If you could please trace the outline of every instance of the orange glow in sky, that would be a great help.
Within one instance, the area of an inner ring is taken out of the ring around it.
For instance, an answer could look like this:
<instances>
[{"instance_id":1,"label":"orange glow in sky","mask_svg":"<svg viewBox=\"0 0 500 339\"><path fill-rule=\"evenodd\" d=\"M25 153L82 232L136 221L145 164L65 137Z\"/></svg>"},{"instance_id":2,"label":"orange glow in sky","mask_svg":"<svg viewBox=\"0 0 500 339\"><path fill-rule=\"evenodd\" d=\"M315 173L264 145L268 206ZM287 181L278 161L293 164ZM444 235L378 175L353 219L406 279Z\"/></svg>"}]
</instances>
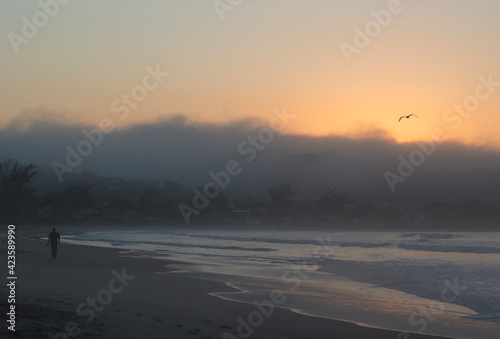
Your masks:
<instances>
[{"instance_id":1,"label":"orange glow in sky","mask_svg":"<svg viewBox=\"0 0 500 339\"><path fill-rule=\"evenodd\" d=\"M325 2L312 3L301 1L246 2L221 16L208 1L205 5L195 1L145 3L128 0L119 3L95 1L77 2L65 5L49 24L39 28L36 36L16 45L9 39L2 39L0 61L3 66L0 88L4 97L0 125L5 126L20 116L29 117L37 111L53 112L52 116L70 123L81 122L95 124L107 117L118 126L154 121L163 116L182 114L192 121L220 123L253 117L266 121L274 109L285 107L298 116L285 132L321 136L334 134L358 138L369 137L393 138L399 142L429 139L436 128L445 129L447 138L465 143L500 146L498 110L500 106L499 22L500 3L492 0L477 3L469 1L411 2L402 0L382 26L372 14L390 10L387 1ZM30 18L41 9L37 3L7 2L1 6L6 18L0 24L4 32L23 36L23 16ZM148 89L140 100L133 100L139 93L136 86L142 86L149 66L169 73L158 86L146 85ZM459 113L455 105L473 105L472 98L482 79L493 78L489 88L480 90L481 97L474 109ZM124 105L123 95L133 96L129 114L123 120L112 104L117 100ZM398 122L399 117L411 113L419 117ZM357 51L348 55L341 47L347 44ZM365 27L376 29L368 35Z\"/></svg>"}]
</instances>

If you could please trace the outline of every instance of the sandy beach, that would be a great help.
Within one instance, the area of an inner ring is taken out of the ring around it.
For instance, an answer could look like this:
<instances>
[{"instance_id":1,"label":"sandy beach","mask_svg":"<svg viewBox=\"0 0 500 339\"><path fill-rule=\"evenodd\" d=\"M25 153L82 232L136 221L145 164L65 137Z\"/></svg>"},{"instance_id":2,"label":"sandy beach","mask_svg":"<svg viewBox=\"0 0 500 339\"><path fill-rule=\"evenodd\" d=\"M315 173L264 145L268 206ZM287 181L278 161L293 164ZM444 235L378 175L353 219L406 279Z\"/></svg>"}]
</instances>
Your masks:
<instances>
[{"instance_id":1,"label":"sandy beach","mask_svg":"<svg viewBox=\"0 0 500 339\"><path fill-rule=\"evenodd\" d=\"M257 315L255 305L228 301L215 297L209 293L234 291L230 286L220 283L171 274L157 274L168 270L164 266L173 262L146 257L139 254L123 256L118 250L63 243L65 232L75 232L78 228L59 228L62 238L57 259L52 259L45 241L34 239L35 235L49 233L43 228L26 228L18 226L16 237L16 315L15 334L7 329L6 316L8 309L7 299L8 289L2 287L0 309L4 318L1 330L1 337L24 338L138 338L383 338L410 338L393 331L363 327L351 323L303 315L275 307L272 312L267 308L268 316ZM0 272L7 277L5 236L2 234L2 252L4 259ZM440 338L436 336L411 334L411 338ZM245 325L238 321L239 317L247 321ZM255 317L248 319L252 313Z\"/></svg>"}]
</instances>

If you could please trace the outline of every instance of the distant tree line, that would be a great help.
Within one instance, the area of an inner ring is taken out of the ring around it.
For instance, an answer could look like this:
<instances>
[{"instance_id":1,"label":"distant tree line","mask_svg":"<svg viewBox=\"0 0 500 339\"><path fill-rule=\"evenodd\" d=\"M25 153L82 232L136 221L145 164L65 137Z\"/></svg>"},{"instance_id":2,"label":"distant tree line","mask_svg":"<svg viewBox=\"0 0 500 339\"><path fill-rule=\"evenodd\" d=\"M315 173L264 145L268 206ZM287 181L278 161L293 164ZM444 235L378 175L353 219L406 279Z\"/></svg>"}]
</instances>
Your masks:
<instances>
[{"instance_id":1,"label":"distant tree line","mask_svg":"<svg viewBox=\"0 0 500 339\"><path fill-rule=\"evenodd\" d=\"M34 164L24 165L13 159L8 159L0 164L0 211L2 219L12 223L16 221L18 217L23 217L32 214L34 210L36 201L35 190L32 186L31 182L33 178L37 173Z\"/></svg>"},{"instance_id":2,"label":"distant tree line","mask_svg":"<svg viewBox=\"0 0 500 339\"><path fill-rule=\"evenodd\" d=\"M157 181L127 180L120 178L102 177L90 171L70 175L67 183L62 186L35 164L22 164L13 158L0 162L0 220L10 223L46 223L90 222L122 224L126 223L185 224L178 207L180 203L188 204L193 199L193 191L167 179L162 183ZM422 202L417 205L405 206L397 205L390 201L356 198L329 186L316 197L298 199L299 191L294 187L293 182L287 181L268 187L268 199L263 201L249 196L245 198L232 200L222 191L198 214L193 216L191 225L230 225L244 227L291 227L355 228L368 229L372 227L426 229L460 229L487 226L499 229L500 208L482 201L445 202L441 201Z\"/></svg>"}]
</instances>

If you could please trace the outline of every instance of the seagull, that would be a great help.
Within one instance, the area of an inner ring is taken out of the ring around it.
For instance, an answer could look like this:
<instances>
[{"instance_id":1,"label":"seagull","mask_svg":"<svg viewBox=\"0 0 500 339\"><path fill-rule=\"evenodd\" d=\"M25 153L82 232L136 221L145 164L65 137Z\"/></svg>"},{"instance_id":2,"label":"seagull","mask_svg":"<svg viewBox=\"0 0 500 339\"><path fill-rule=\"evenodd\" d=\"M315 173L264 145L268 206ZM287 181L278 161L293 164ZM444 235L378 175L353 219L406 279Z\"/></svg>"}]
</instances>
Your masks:
<instances>
[{"instance_id":1,"label":"seagull","mask_svg":"<svg viewBox=\"0 0 500 339\"><path fill-rule=\"evenodd\" d=\"M411 115L412 117L413 116L418 117L418 116L414 114L410 114L410 115L404 116L404 115L399 118L398 122L403 118L407 117L405 118L409 119Z\"/></svg>"}]
</instances>

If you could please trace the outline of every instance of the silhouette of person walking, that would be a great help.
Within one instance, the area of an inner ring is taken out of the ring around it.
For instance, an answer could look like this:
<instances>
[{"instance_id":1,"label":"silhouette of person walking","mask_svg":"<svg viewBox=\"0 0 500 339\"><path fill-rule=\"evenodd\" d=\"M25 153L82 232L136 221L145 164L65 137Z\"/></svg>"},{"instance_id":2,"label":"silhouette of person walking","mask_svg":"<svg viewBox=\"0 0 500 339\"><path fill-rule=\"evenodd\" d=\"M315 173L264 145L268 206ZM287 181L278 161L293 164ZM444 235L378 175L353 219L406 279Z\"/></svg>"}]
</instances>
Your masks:
<instances>
[{"instance_id":1,"label":"silhouette of person walking","mask_svg":"<svg viewBox=\"0 0 500 339\"><path fill-rule=\"evenodd\" d=\"M58 245L60 242L60 236L58 232L57 233L55 228L53 228L51 233L50 233L48 237L47 246L49 246L49 242L52 249L52 258L55 259L57 254L57 249Z\"/></svg>"}]
</instances>

